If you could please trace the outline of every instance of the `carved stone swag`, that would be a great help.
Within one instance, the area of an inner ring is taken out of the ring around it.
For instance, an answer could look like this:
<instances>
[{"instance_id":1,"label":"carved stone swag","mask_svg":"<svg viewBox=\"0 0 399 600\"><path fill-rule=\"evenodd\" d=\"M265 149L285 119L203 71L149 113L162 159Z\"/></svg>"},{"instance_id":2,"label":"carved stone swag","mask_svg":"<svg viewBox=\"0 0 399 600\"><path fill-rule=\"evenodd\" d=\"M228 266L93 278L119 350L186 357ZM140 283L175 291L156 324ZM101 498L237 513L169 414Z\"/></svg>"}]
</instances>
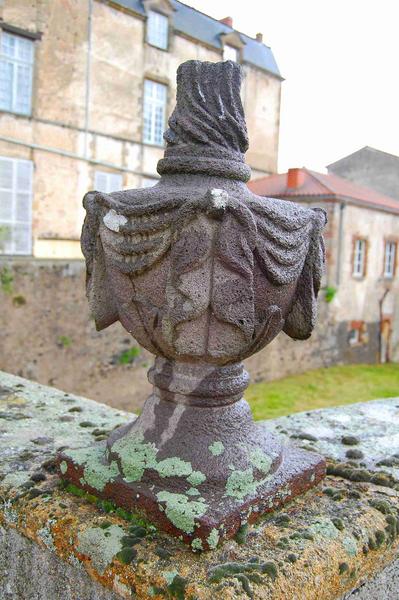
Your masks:
<instances>
[{"instance_id":1,"label":"carved stone swag","mask_svg":"<svg viewBox=\"0 0 399 600\"><path fill-rule=\"evenodd\" d=\"M241 361L267 345L281 330L296 340L309 338L316 319L316 302L325 258L321 233L327 218L321 209L308 209L286 201L261 198L251 193L245 183L251 175L243 160L249 142L240 96L241 68L233 62L209 63L190 61L179 66L177 77L177 104L164 137L167 143L165 157L158 162L159 182L155 187L107 194L91 192L83 199L87 214L82 233L82 246L87 265L87 295L99 331L118 320L131 335L157 357L148 377L154 388L137 420L114 431L106 441L85 449L66 451L58 458L63 478L99 497L108 499L129 511L142 511L161 528L191 544L194 550L214 548L220 539L233 536L242 524L253 520L315 485L325 474L324 460L318 455L285 445L262 424L254 424L248 403L241 397L249 381Z\"/></svg>"}]
</instances>

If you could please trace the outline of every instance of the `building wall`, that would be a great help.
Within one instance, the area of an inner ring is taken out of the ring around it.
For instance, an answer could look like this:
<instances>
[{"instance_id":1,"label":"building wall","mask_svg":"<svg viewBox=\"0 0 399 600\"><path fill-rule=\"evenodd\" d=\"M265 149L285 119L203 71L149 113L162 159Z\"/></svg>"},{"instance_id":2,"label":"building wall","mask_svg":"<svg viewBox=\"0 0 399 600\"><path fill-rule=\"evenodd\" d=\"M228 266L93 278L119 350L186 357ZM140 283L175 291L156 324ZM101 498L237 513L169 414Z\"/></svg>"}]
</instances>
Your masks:
<instances>
[{"instance_id":1,"label":"building wall","mask_svg":"<svg viewBox=\"0 0 399 600\"><path fill-rule=\"evenodd\" d=\"M0 331L0 370L16 374L112 405L130 410L138 410L151 390L146 373L154 358L143 349L131 365L121 364L121 355L127 350L139 344L117 323L100 332L96 332L85 295L85 267L83 261L58 261L30 259L4 259L0 260ZM349 347L348 340L349 321L337 322L333 304L325 302L325 294L320 292L318 323L310 339L303 342L293 340L282 333L268 346L244 362L253 381L276 379L308 370L348 362L375 362L378 346L378 330L369 330L370 342L368 346ZM10 280L8 286L3 283Z\"/></svg>"},{"instance_id":2,"label":"building wall","mask_svg":"<svg viewBox=\"0 0 399 600\"><path fill-rule=\"evenodd\" d=\"M26 117L0 111L0 156L30 159L34 164L33 189L33 254L38 257L61 258L76 258L80 256L79 237L84 214L80 203L84 193L94 187L94 174L96 170L122 173L124 188L141 187L144 177L157 177L156 166L164 148L142 144L143 81L147 77L168 85L168 115L174 107L176 90L176 69L181 62L191 59L214 61L222 59L221 52L179 34L171 35L169 51L164 51L145 44L145 18L97 0L92 3L90 53L88 32L89 0L4 0L0 7L0 16L5 23L33 32L43 32L42 39L35 42L35 62L32 116ZM247 117L250 140L248 162L257 176L275 172L277 163L281 79L245 63L242 97ZM88 76L90 81L88 99L87 84Z\"/></svg>"},{"instance_id":3,"label":"building wall","mask_svg":"<svg viewBox=\"0 0 399 600\"><path fill-rule=\"evenodd\" d=\"M399 200L399 157L371 148L366 147L328 166L328 172L332 173L378 191Z\"/></svg>"}]
</instances>

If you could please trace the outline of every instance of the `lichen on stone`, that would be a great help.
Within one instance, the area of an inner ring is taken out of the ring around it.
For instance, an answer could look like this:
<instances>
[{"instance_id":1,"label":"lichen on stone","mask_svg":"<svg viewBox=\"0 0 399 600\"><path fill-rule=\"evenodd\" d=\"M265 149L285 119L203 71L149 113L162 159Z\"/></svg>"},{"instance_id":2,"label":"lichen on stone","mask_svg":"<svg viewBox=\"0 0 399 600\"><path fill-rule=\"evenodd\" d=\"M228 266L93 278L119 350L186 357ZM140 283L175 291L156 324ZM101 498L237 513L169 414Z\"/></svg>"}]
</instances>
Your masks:
<instances>
[{"instance_id":1,"label":"lichen on stone","mask_svg":"<svg viewBox=\"0 0 399 600\"><path fill-rule=\"evenodd\" d=\"M252 468L244 470L233 470L229 476L226 485L225 495L236 499L237 500L243 500L247 496L255 493L257 488L261 484L254 479Z\"/></svg>"},{"instance_id":2,"label":"lichen on stone","mask_svg":"<svg viewBox=\"0 0 399 600\"><path fill-rule=\"evenodd\" d=\"M210 549L214 549L217 547L220 537L218 530L214 527L207 538L207 541Z\"/></svg>"},{"instance_id":3,"label":"lichen on stone","mask_svg":"<svg viewBox=\"0 0 399 600\"><path fill-rule=\"evenodd\" d=\"M151 468L155 468L156 464L156 456L158 451L154 443L144 442L144 438L142 433L138 432L133 434L128 434L115 441L112 447L112 452L118 455L123 473L124 481L131 482L140 481L146 469Z\"/></svg>"},{"instance_id":4,"label":"lichen on stone","mask_svg":"<svg viewBox=\"0 0 399 600\"><path fill-rule=\"evenodd\" d=\"M222 442L220 441L215 441L207 447L213 456L217 456L221 455L224 451L224 446Z\"/></svg>"},{"instance_id":5,"label":"lichen on stone","mask_svg":"<svg viewBox=\"0 0 399 600\"><path fill-rule=\"evenodd\" d=\"M105 455L104 448L100 446L97 448L92 446L87 448L82 448L66 451L65 454L77 464L83 466L83 474L84 482L91 487L102 492L106 484L111 481L119 475L119 469L117 464L114 460L109 464L104 461Z\"/></svg>"},{"instance_id":6,"label":"lichen on stone","mask_svg":"<svg viewBox=\"0 0 399 600\"><path fill-rule=\"evenodd\" d=\"M78 534L78 540L77 551L89 557L94 568L102 575L107 567L111 562L113 558L122 548L121 542L125 534L124 530L120 526L112 525L105 530L100 527L91 527Z\"/></svg>"},{"instance_id":7,"label":"lichen on stone","mask_svg":"<svg viewBox=\"0 0 399 600\"><path fill-rule=\"evenodd\" d=\"M172 524L177 528L186 533L193 533L195 526L195 519L201 517L207 511L207 505L201 499L195 500L189 500L184 494L172 493L165 490L157 493L157 500L166 504L165 514Z\"/></svg>"},{"instance_id":8,"label":"lichen on stone","mask_svg":"<svg viewBox=\"0 0 399 600\"><path fill-rule=\"evenodd\" d=\"M187 481L194 486L200 485L202 483L206 480L206 476L200 471L194 471L187 477Z\"/></svg>"},{"instance_id":9,"label":"lichen on stone","mask_svg":"<svg viewBox=\"0 0 399 600\"><path fill-rule=\"evenodd\" d=\"M349 556L354 556L356 555L358 550L357 545L354 539L348 536L344 538L342 542L344 547L346 551Z\"/></svg>"},{"instance_id":10,"label":"lichen on stone","mask_svg":"<svg viewBox=\"0 0 399 600\"><path fill-rule=\"evenodd\" d=\"M157 463L154 467L161 477L183 476L187 476L191 475L192 471L192 467L190 462L184 461L178 457L171 457L163 460Z\"/></svg>"},{"instance_id":11,"label":"lichen on stone","mask_svg":"<svg viewBox=\"0 0 399 600\"><path fill-rule=\"evenodd\" d=\"M199 538L194 538L191 543L193 550L203 550L202 540Z\"/></svg>"},{"instance_id":12,"label":"lichen on stone","mask_svg":"<svg viewBox=\"0 0 399 600\"><path fill-rule=\"evenodd\" d=\"M67 470L68 466L67 468L67 463L64 461L63 460L60 464L60 470L62 474L65 474Z\"/></svg>"},{"instance_id":13,"label":"lichen on stone","mask_svg":"<svg viewBox=\"0 0 399 600\"><path fill-rule=\"evenodd\" d=\"M258 448L250 452L250 459L253 466L266 475L270 470L272 463L272 459L267 455L259 448Z\"/></svg>"}]
</instances>

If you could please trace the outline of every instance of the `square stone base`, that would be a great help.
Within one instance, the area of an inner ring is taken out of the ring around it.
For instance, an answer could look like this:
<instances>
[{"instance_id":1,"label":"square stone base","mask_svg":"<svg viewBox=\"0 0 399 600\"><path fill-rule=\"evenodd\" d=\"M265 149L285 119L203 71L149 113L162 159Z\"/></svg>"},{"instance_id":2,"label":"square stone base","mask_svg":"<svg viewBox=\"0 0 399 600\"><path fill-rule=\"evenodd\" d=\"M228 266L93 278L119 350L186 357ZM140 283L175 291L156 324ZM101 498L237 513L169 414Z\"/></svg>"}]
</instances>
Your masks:
<instances>
[{"instance_id":1,"label":"square stone base","mask_svg":"<svg viewBox=\"0 0 399 600\"><path fill-rule=\"evenodd\" d=\"M144 513L147 518L161 529L191 545L193 549L203 550L215 548L220 540L233 537L242 525L253 522L262 515L275 509L318 484L325 477L325 462L323 458L314 453L290 446L284 447L281 463L277 470L260 481L246 480L245 472L240 472L241 478L232 489L212 489L188 491L184 494L176 492L166 479L163 487L140 482L128 483L119 474L112 476L108 481L104 474L107 468L104 442L83 450L81 459L77 456L80 451L72 451L73 457L65 453L59 455L58 460L62 478L98 498L110 500L117 506L133 513ZM96 460L87 459L91 450Z\"/></svg>"}]
</instances>

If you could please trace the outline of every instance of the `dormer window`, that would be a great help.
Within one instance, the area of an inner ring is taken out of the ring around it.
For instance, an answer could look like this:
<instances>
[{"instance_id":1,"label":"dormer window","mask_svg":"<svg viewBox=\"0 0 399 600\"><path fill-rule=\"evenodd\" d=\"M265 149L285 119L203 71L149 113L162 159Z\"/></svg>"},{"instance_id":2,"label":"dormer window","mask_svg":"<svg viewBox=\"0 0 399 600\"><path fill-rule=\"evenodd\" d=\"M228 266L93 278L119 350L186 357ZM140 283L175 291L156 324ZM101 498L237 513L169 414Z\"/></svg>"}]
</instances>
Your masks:
<instances>
[{"instance_id":1,"label":"dormer window","mask_svg":"<svg viewBox=\"0 0 399 600\"><path fill-rule=\"evenodd\" d=\"M225 61L230 60L235 62L239 62L238 59L238 49L233 46L226 44L225 43L223 50L223 60Z\"/></svg>"},{"instance_id":2,"label":"dormer window","mask_svg":"<svg viewBox=\"0 0 399 600\"><path fill-rule=\"evenodd\" d=\"M152 45L158 48L166 50L168 47L168 36L169 22L168 17L156 11L148 10L147 27L147 42Z\"/></svg>"}]
</instances>

